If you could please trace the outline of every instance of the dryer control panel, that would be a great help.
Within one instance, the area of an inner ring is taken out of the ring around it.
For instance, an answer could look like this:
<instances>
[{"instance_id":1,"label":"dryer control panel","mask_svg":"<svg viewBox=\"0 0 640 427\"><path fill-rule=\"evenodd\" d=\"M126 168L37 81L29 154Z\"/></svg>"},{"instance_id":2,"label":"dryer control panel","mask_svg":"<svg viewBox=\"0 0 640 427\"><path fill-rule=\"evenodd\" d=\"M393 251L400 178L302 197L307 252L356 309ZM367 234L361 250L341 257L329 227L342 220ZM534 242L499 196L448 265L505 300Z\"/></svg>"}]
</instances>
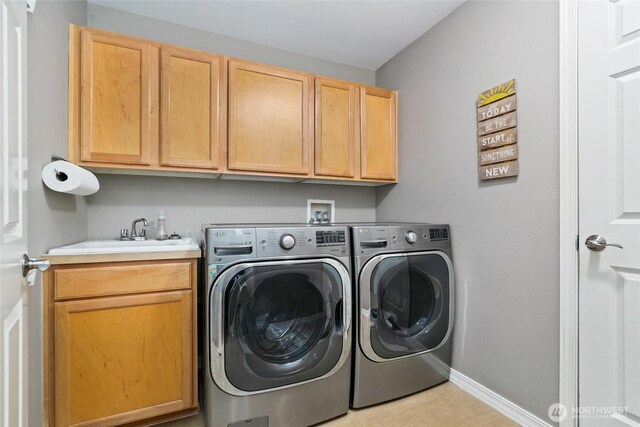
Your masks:
<instances>
[{"instance_id":1,"label":"dryer control panel","mask_svg":"<svg viewBox=\"0 0 640 427\"><path fill-rule=\"evenodd\" d=\"M449 236L449 226L436 224L382 224L360 225L352 227L353 232L354 252L354 256L372 254L380 252L406 250L413 251L435 249L445 249L450 247Z\"/></svg>"}]
</instances>

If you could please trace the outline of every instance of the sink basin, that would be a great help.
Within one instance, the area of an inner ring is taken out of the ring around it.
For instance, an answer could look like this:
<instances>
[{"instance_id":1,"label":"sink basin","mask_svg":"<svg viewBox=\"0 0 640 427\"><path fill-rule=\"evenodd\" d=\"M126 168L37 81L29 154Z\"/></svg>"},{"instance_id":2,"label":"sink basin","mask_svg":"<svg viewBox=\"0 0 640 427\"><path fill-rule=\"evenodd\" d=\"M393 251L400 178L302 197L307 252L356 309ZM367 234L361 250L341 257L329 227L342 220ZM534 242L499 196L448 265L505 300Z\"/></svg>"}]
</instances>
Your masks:
<instances>
[{"instance_id":1,"label":"sink basin","mask_svg":"<svg viewBox=\"0 0 640 427\"><path fill-rule=\"evenodd\" d=\"M135 241L107 240L102 240L86 241L66 246L50 249L48 255L72 255L95 254L124 253L156 252L175 251L199 250L200 246L196 240L192 238L182 238L182 239L158 241L159 240L139 240Z\"/></svg>"}]
</instances>

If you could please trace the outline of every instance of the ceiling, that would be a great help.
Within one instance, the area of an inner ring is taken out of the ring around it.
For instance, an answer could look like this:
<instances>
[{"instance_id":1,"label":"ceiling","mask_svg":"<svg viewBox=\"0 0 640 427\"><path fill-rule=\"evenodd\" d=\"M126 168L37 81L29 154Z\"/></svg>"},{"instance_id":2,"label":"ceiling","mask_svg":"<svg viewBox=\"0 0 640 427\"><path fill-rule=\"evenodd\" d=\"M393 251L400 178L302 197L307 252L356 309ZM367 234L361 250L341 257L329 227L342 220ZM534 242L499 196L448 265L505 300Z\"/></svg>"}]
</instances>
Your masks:
<instances>
[{"instance_id":1,"label":"ceiling","mask_svg":"<svg viewBox=\"0 0 640 427\"><path fill-rule=\"evenodd\" d=\"M265 0L261 1L125 0L89 0L89 2L217 33L372 70L377 69L464 2L464 0L394 1L312 1L308 0L288 1Z\"/></svg>"}]
</instances>

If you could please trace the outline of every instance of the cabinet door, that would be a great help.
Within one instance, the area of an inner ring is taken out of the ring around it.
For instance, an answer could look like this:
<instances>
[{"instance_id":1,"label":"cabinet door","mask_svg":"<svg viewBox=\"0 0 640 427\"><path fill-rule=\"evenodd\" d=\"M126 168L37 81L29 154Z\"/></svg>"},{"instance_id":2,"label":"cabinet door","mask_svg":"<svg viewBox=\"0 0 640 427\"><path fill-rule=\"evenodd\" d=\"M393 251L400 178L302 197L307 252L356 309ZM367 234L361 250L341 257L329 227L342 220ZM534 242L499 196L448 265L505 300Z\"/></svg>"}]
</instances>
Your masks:
<instances>
[{"instance_id":1,"label":"cabinet door","mask_svg":"<svg viewBox=\"0 0 640 427\"><path fill-rule=\"evenodd\" d=\"M309 175L309 146L311 141L310 104L310 85L311 77L307 74L241 61L229 60L229 123L228 168L235 170Z\"/></svg>"},{"instance_id":2,"label":"cabinet door","mask_svg":"<svg viewBox=\"0 0 640 427\"><path fill-rule=\"evenodd\" d=\"M126 37L83 30L81 34L80 108L81 142L81 160L89 162L102 162L149 165L151 107L150 62L151 46L146 43Z\"/></svg>"},{"instance_id":3,"label":"cabinet door","mask_svg":"<svg viewBox=\"0 0 640 427\"><path fill-rule=\"evenodd\" d=\"M216 169L221 168L220 157L221 144L225 143L225 121L223 113L227 110L224 102L225 86L223 66L225 61L221 56L177 48L161 47L161 132L160 161L162 165L171 166Z\"/></svg>"},{"instance_id":4,"label":"cabinet door","mask_svg":"<svg viewBox=\"0 0 640 427\"><path fill-rule=\"evenodd\" d=\"M365 179L386 180L396 181L397 177L397 138L396 129L397 123L396 92L378 88L362 87L361 92L361 177Z\"/></svg>"},{"instance_id":5,"label":"cabinet door","mask_svg":"<svg viewBox=\"0 0 640 427\"><path fill-rule=\"evenodd\" d=\"M103 298L55 303L55 414L57 426L82 425L118 425L192 407L197 403L192 391L193 350L192 345L192 291L176 291L152 294Z\"/></svg>"},{"instance_id":6,"label":"cabinet door","mask_svg":"<svg viewBox=\"0 0 640 427\"><path fill-rule=\"evenodd\" d=\"M359 133L358 88L355 84L323 78L316 78L315 83L315 175L346 177L353 177L357 176L356 166L358 165L359 147Z\"/></svg>"}]
</instances>

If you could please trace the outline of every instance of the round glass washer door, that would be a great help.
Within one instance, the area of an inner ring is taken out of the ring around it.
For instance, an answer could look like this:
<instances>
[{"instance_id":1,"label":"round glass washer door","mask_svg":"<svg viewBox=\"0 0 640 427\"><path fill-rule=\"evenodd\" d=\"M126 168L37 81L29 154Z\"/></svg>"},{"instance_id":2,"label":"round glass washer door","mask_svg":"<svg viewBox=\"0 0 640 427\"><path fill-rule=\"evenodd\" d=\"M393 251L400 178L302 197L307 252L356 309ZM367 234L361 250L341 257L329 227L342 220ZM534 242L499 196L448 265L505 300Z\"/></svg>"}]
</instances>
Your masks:
<instances>
[{"instance_id":1,"label":"round glass washer door","mask_svg":"<svg viewBox=\"0 0 640 427\"><path fill-rule=\"evenodd\" d=\"M360 339L363 350L369 358L379 361L430 351L440 346L449 334L451 327L451 311L452 279L451 262L446 254L439 252L426 252L428 253L391 254L374 257L365 265L360 276L361 306L361 334Z\"/></svg>"},{"instance_id":2,"label":"round glass washer door","mask_svg":"<svg viewBox=\"0 0 640 427\"><path fill-rule=\"evenodd\" d=\"M238 311L237 325L231 325L238 328L238 334L253 354L267 362L280 363L291 362L307 353L320 339L322 335L330 326L329 322L331 318L330 307L326 307L322 293L309 279L306 274L286 272L288 273L278 273L263 280L253 294L253 298L245 302Z\"/></svg>"},{"instance_id":3,"label":"round glass washer door","mask_svg":"<svg viewBox=\"0 0 640 427\"><path fill-rule=\"evenodd\" d=\"M411 265L406 266L404 260L386 259L383 263L393 264L389 266L378 266L379 270L373 274L379 282L378 295L379 315L387 329L399 337L406 338L417 335L427 327L435 311L442 309L442 301L435 296L442 293L438 282L437 286L424 271ZM377 277L379 272L384 270L381 277Z\"/></svg>"},{"instance_id":4,"label":"round glass washer door","mask_svg":"<svg viewBox=\"0 0 640 427\"><path fill-rule=\"evenodd\" d=\"M347 270L338 262L307 261L303 262L280 262L243 264L222 283L223 327L222 335L224 340L223 361L224 378L213 378L218 382L228 382L232 387L241 391L250 392L285 386L306 381L323 376L336 367L344 353L344 295L350 284Z\"/></svg>"}]
</instances>

